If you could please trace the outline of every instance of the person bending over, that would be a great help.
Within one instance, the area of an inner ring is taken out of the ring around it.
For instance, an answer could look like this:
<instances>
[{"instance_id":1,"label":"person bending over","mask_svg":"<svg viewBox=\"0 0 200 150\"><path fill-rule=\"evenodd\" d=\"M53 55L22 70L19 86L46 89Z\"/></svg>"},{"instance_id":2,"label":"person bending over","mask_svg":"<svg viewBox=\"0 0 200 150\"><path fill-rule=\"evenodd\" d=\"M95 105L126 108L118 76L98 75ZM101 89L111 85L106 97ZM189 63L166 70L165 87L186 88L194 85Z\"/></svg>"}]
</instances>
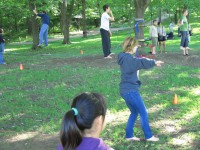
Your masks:
<instances>
[{"instance_id":1,"label":"person bending over","mask_svg":"<svg viewBox=\"0 0 200 150\"><path fill-rule=\"evenodd\" d=\"M49 15L47 15L46 11L44 11L41 13L37 13L37 11L35 10L33 10L34 14L35 14L40 17L41 17L42 21L42 25L40 29L39 38L39 46L38 44L39 48L41 45L42 47L43 41L44 38L44 43L47 47L48 45L48 31L50 22L50 18Z\"/></svg>"}]
</instances>

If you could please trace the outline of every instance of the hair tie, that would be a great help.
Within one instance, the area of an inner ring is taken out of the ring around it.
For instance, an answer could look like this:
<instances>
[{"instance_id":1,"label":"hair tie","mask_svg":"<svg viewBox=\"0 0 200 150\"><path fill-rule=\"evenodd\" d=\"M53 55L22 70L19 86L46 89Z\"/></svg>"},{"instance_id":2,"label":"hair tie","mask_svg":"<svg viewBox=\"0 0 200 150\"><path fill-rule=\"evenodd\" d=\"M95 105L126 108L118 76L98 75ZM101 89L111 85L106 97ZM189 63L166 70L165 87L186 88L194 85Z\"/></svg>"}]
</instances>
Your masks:
<instances>
[{"instance_id":1,"label":"hair tie","mask_svg":"<svg viewBox=\"0 0 200 150\"><path fill-rule=\"evenodd\" d=\"M72 108L73 112L74 110L74 115L77 116L78 114L78 110L76 108Z\"/></svg>"}]
</instances>

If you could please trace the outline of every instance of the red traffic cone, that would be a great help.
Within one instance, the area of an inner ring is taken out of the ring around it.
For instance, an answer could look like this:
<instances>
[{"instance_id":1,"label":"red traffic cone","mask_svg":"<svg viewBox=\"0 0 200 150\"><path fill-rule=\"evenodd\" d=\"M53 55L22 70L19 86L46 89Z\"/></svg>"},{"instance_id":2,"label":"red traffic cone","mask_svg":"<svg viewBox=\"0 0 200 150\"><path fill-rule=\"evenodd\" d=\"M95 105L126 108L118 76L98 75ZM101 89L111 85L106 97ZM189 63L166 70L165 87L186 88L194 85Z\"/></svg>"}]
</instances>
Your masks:
<instances>
[{"instance_id":1,"label":"red traffic cone","mask_svg":"<svg viewBox=\"0 0 200 150\"><path fill-rule=\"evenodd\" d=\"M176 93L174 96L173 104L178 104L178 98Z\"/></svg>"},{"instance_id":2,"label":"red traffic cone","mask_svg":"<svg viewBox=\"0 0 200 150\"><path fill-rule=\"evenodd\" d=\"M23 70L24 68L22 63L20 63L20 70Z\"/></svg>"}]
</instances>

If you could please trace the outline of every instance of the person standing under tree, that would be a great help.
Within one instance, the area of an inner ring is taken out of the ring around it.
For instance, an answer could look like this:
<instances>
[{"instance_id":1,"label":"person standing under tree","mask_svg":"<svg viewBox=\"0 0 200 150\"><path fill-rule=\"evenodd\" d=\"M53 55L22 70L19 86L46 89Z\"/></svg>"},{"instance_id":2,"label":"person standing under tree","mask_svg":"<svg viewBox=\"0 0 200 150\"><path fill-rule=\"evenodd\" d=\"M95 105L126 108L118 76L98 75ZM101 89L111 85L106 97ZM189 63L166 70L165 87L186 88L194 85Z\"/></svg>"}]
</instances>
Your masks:
<instances>
[{"instance_id":1,"label":"person standing under tree","mask_svg":"<svg viewBox=\"0 0 200 150\"><path fill-rule=\"evenodd\" d=\"M5 40L2 35L3 34L3 30L4 29L0 28L0 64L5 64L3 57L4 50L5 44Z\"/></svg>"},{"instance_id":2,"label":"person standing under tree","mask_svg":"<svg viewBox=\"0 0 200 150\"><path fill-rule=\"evenodd\" d=\"M115 53L111 53L110 48L111 50L111 45L110 36L112 36L112 34L110 28L110 21L114 21L114 18L111 10L109 5L107 4L106 3L103 7L104 12L101 17L101 22L100 31L102 40L102 44L103 48L104 58L107 59L107 58L109 59L113 58L110 56ZM110 16L108 14L109 12Z\"/></svg>"},{"instance_id":3,"label":"person standing under tree","mask_svg":"<svg viewBox=\"0 0 200 150\"><path fill-rule=\"evenodd\" d=\"M155 55L156 53L156 48L158 41L158 37L157 24L157 20L153 20L153 24L150 28L150 37L152 41L152 54Z\"/></svg>"},{"instance_id":4,"label":"person standing under tree","mask_svg":"<svg viewBox=\"0 0 200 150\"><path fill-rule=\"evenodd\" d=\"M162 53L162 45L164 49L164 53L168 53L166 51L166 30L164 26L162 26L161 22L158 22L158 29L157 27L158 33L158 39L159 45L160 53Z\"/></svg>"},{"instance_id":5,"label":"person standing under tree","mask_svg":"<svg viewBox=\"0 0 200 150\"><path fill-rule=\"evenodd\" d=\"M189 35L188 28L189 30L188 25L187 17L186 16L188 15L188 11L189 10L185 9L183 10L183 14L180 20L180 26L181 38L180 49L183 50L183 55L186 56L184 55L189 55L189 52L190 48L188 47L189 43Z\"/></svg>"},{"instance_id":6,"label":"person standing under tree","mask_svg":"<svg viewBox=\"0 0 200 150\"><path fill-rule=\"evenodd\" d=\"M47 47L48 45L48 31L49 27L50 19L49 15L47 15L46 11L44 11L41 13L37 13L37 11L35 10L33 10L34 14L35 14L40 17L42 18L42 24L39 35L39 45L38 45L39 47L42 46L43 40L44 38L44 43Z\"/></svg>"}]
</instances>

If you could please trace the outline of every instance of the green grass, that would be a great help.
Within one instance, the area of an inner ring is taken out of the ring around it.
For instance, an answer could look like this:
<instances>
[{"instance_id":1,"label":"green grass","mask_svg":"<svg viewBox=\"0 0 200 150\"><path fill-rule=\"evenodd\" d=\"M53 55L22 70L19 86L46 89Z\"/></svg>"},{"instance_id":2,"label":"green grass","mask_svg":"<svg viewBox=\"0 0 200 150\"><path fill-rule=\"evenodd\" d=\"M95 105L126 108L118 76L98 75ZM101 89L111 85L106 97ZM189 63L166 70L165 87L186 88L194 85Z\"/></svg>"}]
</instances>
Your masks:
<instances>
[{"instance_id":1,"label":"green grass","mask_svg":"<svg viewBox=\"0 0 200 150\"><path fill-rule=\"evenodd\" d=\"M150 150L161 149L198 149L199 145L199 138L200 133L199 129L200 117L199 97L200 81L199 77L200 71L199 67L190 67L181 63L183 60L176 60L176 58L172 61L167 60L163 67L145 71L140 71L140 79L142 83L141 93L144 99L149 112L149 119L154 134L160 137L160 141L156 143L142 142L129 142L124 140L125 130L124 131L129 112L123 100L119 95L118 85L120 81L120 75L119 68L115 60L109 61L102 59L101 40L99 35L85 39L81 38L71 39L72 44L68 45L62 45L60 41L51 42L48 47L35 51L30 50L31 45L7 45L6 47L9 51L5 54L5 58L7 65L0 66L0 72L1 76L0 81L0 131L0 137L2 140L15 135L33 131L37 131L41 133L53 134L59 131L61 120L64 114L69 108L73 97L82 92L89 91L93 91L101 93L106 97L109 111L115 119L107 124L107 126L102 135L106 143L118 150L146 149ZM119 31L113 34L112 41L112 51L118 54L121 50L120 44L127 35L130 35L131 31ZM194 35L190 44L193 49L192 53L199 55L199 48L198 41L200 32L199 23L194 21ZM169 54L179 52L179 46L180 40L178 37L172 41L167 41L167 50ZM135 134L139 137L143 137L143 133L141 129L138 120L135 130ZM178 95L179 105L172 105L172 101L175 93ZM19 63L23 63L25 69L21 71L19 68ZM80 50L84 51L84 55L80 55ZM144 51L149 52L148 47ZM158 57L165 59L163 55ZM13 144L8 142L7 144Z\"/></svg>"}]
</instances>

